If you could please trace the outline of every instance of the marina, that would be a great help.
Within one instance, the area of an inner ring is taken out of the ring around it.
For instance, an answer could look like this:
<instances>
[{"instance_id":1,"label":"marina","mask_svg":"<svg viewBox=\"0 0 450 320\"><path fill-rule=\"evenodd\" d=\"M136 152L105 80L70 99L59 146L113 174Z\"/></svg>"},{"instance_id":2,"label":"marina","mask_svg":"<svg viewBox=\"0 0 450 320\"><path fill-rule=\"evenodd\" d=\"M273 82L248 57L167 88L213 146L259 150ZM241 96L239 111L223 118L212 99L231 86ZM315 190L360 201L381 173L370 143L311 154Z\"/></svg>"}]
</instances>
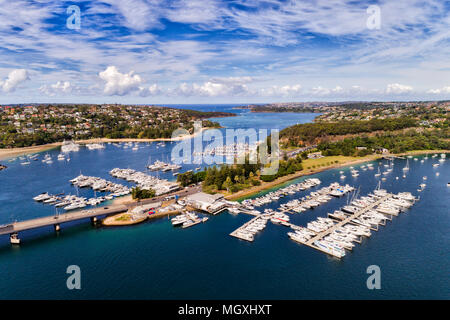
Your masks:
<instances>
[{"instance_id":1,"label":"marina","mask_svg":"<svg viewBox=\"0 0 450 320\"><path fill-rule=\"evenodd\" d=\"M308 222L306 227L299 226L289 222L289 215L266 208L264 214L259 214L234 231L229 235L252 243L256 234L264 229L269 219L272 223L289 227L293 230L287 233L290 239L337 258L343 258L346 254L346 250L353 250L354 242L361 243L363 237L370 237L372 231L378 231L378 225L386 225L386 221L410 208L417 199L409 192L403 192L396 194L392 194L383 189L378 188L366 196L360 198L352 199L349 205L345 206L340 210L336 210L333 214L328 214L329 218L319 217L314 221ZM342 187L333 182L330 187L322 188L328 194ZM353 187L347 187L346 192L354 191Z\"/></svg>"},{"instance_id":2,"label":"marina","mask_svg":"<svg viewBox=\"0 0 450 320\"><path fill-rule=\"evenodd\" d=\"M304 238L298 238L291 235L291 239L318 250L338 258L345 257L345 250L351 250L354 246L352 242L362 242L356 237L361 236L370 236L369 229L378 231L378 225L385 225L385 221L389 219L387 215L396 216L404 208L401 203L406 200L408 208L413 204L416 199L409 193L401 193L394 195L386 192L386 190L378 189L368 196L373 200L364 206L350 214L345 218L336 223L336 220L328 218L318 218L315 225L313 221L308 224L307 228L317 235L307 238L304 233L299 232ZM377 227L375 230L373 226Z\"/></svg>"},{"instance_id":3,"label":"marina","mask_svg":"<svg viewBox=\"0 0 450 320\"><path fill-rule=\"evenodd\" d=\"M263 196L252 199L249 199L242 201L242 204L249 209L253 209L253 207L257 207L261 206L266 205L275 201L277 201L281 198L285 196L294 194L298 192L307 190L320 184L321 182L319 179L311 178L297 184L293 184L283 188L279 189L276 191L270 192Z\"/></svg>"},{"instance_id":4,"label":"marina","mask_svg":"<svg viewBox=\"0 0 450 320\"><path fill-rule=\"evenodd\" d=\"M282 212L295 213L299 213L307 211L308 209L312 209L330 201L334 197L341 197L350 192L355 190L355 188L349 185L341 186L339 183L335 182L326 187L324 187L316 191L312 192L308 195L300 199L295 199L281 205L278 209Z\"/></svg>"},{"instance_id":5,"label":"marina","mask_svg":"<svg viewBox=\"0 0 450 320\"><path fill-rule=\"evenodd\" d=\"M229 144L222 146L211 147L207 147L201 152L195 151L192 153L194 157L197 156L205 157L214 156L219 156L234 159L232 158L237 158L245 156L246 154L250 154L250 156L255 155L257 151L257 147L259 143L257 143L250 145L247 143L237 143Z\"/></svg>"},{"instance_id":6,"label":"marina","mask_svg":"<svg viewBox=\"0 0 450 320\"><path fill-rule=\"evenodd\" d=\"M304 196L303 192L314 192L339 180L344 174L349 185L358 189L360 194L369 195L381 179L373 176L378 170L387 171L390 160L371 161L374 171L361 169L361 165L353 165L360 175L353 179L348 166L297 179L284 186L260 193L242 204L228 203L222 214L210 215L205 211L195 210L198 216L208 214L208 223L199 223L187 228L174 228L168 216L127 227L91 227L90 218L70 221L60 224L62 232L47 232L56 228L53 224L18 232L19 247L10 245L10 234L4 233L2 252L5 270L21 270L28 257L41 260L49 281L58 282L61 265L55 265L53 257L58 256L63 263L73 263L71 257L77 256L77 263L91 267L92 276L105 283L119 278L128 287L127 296L138 298L156 296L174 298L169 289L173 281L165 277L169 272L176 279L180 295L203 298L255 297L260 298L276 297L283 298L326 298L318 281L311 281L315 276L327 280L327 288L350 288L346 291L334 289L343 298L371 298L371 293L350 284L354 281L366 282L365 268L375 260L383 269L383 277L396 277L398 287L385 292L391 297L408 297L417 285L439 287L443 281L436 281L442 273L438 255L446 248L444 235L449 226L445 215L448 174L448 161L439 162L439 155L433 158L431 153L426 161L424 156L416 156L419 162L409 158L409 170L402 179L406 159L395 159L391 174L383 175L382 188L393 194L409 191L421 199L404 214L387 215L386 226L381 228L384 222L368 227L350 222L341 227L359 235L352 244L362 243L356 248L347 246L345 258L339 258L291 239L286 233L303 230L312 237L318 235L308 228L308 223L321 222L316 227L330 222L318 218L330 218L337 224L351 214L341 209L348 205L357 207L348 200L348 196L334 197L304 214L286 214L274 219L257 218L260 225L250 226L254 233L252 243L228 235L255 217L279 212L281 205ZM70 153L70 161L56 161L60 150L53 150L39 154L38 161L29 160L31 165L20 165L21 159L7 163L9 168L2 172L3 209L1 208L0 222L7 225L12 222L54 216L55 207L31 200L40 192L47 191L49 195L63 196L75 193L74 187L67 182L82 173L86 176L96 177L131 187L137 183L108 174L114 168L128 168L171 182L172 172L145 171L149 151L154 159L168 159L173 144L160 145L140 143L138 149L120 147L105 143L105 149L94 151L81 147L79 151ZM20 277L12 282L6 277L0 288L5 294L13 286L18 289L13 293L26 297L38 297L22 289L30 281L37 280L20 271ZM400 262L408 258L419 266L424 258L427 262L423 278L413 285L401 276L410 269ZM66 291L54 287L48 288L39 279L40 297L70 297ZM98 261L99 255L117 267L105 272L92 267L92 261ZM251 205L254 199L260 199L281 189L287 194L255 206ZM124 297L118 292L82 291L81 296ZM319 179L321 183L304 190L294 191L295 187L310 178ZM95 192L91 187L79 188L79 196L88 199L95 197ZM248 271L247 285L243 286L235 275ZM209 289L210 282L204 279L205 268L209 268L208 277L214 277L215 289ZM125 269L133 260L134 273L125 273L118 265L123 262ZM151 269L155 276L150 279L136 277L136 273L143 274ZM47 152L53 160L52 164L40 162ZM182 171L193 170L200 165L184 165ZM175 255L180 262L171 264L159 263L171 260ZM434 291L419 296L441 296ZM261 220L267 221L263 230L254 232L262 226ZM417 189L425 182L426 186L419 194ZM229 261L240 261L238 269ZM183 210L184 206L162 208ZM227 268L213 267L215 261ZM22 191L18 196L13 191L20 187ZM284 273L284 281L280 282L279 272ZM37 176L45 175L47 179L32 179ZM121 255L121 260L107 258ZM337 228L337 235L328 234L339 241ZM288 288L284 284L287 280L292 285ZM261 276L266 280L261 288ZM102 205L111 206L106 200L97 209ZM193 295L191 290L200 287ZM35 263L32 268L42 267ZM80 209L67 212L77 213ZM434 233L427 232L433 227ZM434 162L441 165L433 167Z\"/></svg>"},{"instance_id":7,"label":"marina","mask_svg":"<svg viewBox=\"0 0 450 320\"><path fill-rule=\"evenodd\" d=\"M161 179L136 170L130 169L125 169L115 168L108 172L111 176L135 183L139 187L143 189L151 189L155 190L156 196L175 191L181 187L175 182L171 182L165 179Z\"/></svg>"}]
</instances>

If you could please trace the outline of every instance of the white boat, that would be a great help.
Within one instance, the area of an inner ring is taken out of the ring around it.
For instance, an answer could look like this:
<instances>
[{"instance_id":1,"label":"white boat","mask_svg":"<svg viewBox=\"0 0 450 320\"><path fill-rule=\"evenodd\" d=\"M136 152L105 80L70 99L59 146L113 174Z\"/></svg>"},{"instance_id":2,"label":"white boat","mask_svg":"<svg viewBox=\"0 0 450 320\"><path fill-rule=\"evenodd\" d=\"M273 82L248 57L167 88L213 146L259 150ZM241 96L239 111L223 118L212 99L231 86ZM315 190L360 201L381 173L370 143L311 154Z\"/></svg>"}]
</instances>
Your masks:
<instances>
[{"instance_id":1,"label":"white boat","mask_svg":"<svg viewBox=\"0 0 450 320\"><path fill-rule=\"evenodd\" d=\"M381 176L381 173L379 167L378 168L378 172L373 176L377 177Z\"/></svg>"},{"instance_id":2,"label":"white boat","mask_svg":"<svg viewBox=\"0 0 450 320\"><path fill-rule=\"evenodd\" d=\"M175 226L181 225L188 221L188 220L187 216L183 214L184 215L180 215L173 218L171 220L172 225Z\"/></svg>"},{"instance_id":3,"label":"white boat","mask_svg":"<svg viewBox=\"0 0 450 320\"><path fill-rule=\"evenodd\" d=\"M343 248L336 245L332 245L330 242L322 240L320 241L318 240L314 242L314 246L315 245L322 250L334 256L341 258L345 256L345 251Z\"/></svg>"},{"instance_id":4,"label":"white boat","mask_svg":"<svg viewBox=\"0 0 450 320\"><path fill-rule=\"evenodd\" d=\"M409 161L407 158L407 161L406 166L401 170L405 171L408 171L409 169Z\"/></svg>"},{"instance_id":5,"label":"white boat","mask_svg":"<svg viewBox=\"0 0 450 320\"><path fill-rule=\"evenodd\" d=\"M88 148L90 150L96 150L103 149L106 147L103 144L99 143L94 143L90 144L86 144L86 148Z\"/></svg>"},{"instance_id":6,"label":"white boat","mask_svg":"<svg viewBox=\"0 0 450 320\"><path fill-rule=\"evenodd\" d=\"M66 153L71 152L75 152L79 151L79 145L72 141L66 141L64 140L62 145L61 148L61 152Z\"/></svg>"},{"instance_id":7,"label":"white boat","mask_svg":"<svg viewBox=\"0 0 450 320\"><path fill-rule=\"evenodd\" d=\"M229 208L228 207L228 211L232 214L239 214L240 212L241 211L237 208L233 207Z\"/></svg>"},{"instance_id":8,"label":"white boat","mask_svg":"<svg viewBox=\"0 0 450 320\"><path fill-rule=\"evenodd\" d=\"M38 201L43 201L49 199L51 196L46 192L44 192L37 196L33 197L33 200Z\"/></svg>"}]
</instances>

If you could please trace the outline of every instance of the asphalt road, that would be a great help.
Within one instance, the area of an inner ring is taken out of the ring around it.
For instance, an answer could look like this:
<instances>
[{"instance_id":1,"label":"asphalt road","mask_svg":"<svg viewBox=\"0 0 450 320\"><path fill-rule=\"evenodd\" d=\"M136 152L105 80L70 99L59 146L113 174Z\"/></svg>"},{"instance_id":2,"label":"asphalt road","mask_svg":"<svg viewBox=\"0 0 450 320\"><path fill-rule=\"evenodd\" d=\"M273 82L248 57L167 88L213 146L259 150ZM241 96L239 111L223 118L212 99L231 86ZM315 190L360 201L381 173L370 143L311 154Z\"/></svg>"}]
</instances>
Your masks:
<instances>
[{"instance_id":1,"label":"asphalt road","mask_svg":"<svg viewBox=\"0 0 450 320\"><path fill-rule=\"evenodd\" d=\"M196 186L189 187L186 189L182 189L178 191L169 194L165 194L157 197L142 200L137 203L137 202L126 204L125 205L129 208L135 207L137 204L142 205L148 204L156 202L162 201L166 198L171 196L178 195L179 198L185 197L202 191L202 189L201 185L194 185Z\"/></svg>"}]
</instances>

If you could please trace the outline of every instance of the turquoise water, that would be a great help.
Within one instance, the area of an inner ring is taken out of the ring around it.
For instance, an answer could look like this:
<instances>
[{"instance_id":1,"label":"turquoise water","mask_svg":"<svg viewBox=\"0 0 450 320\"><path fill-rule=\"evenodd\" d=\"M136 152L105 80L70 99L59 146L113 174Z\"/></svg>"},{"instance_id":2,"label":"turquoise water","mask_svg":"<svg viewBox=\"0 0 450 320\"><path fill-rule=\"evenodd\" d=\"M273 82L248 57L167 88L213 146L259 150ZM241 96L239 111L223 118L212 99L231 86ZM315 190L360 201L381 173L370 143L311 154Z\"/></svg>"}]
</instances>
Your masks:
<instances>
[{"instance_id":1,"label":"turquoise water","mask_svg":"<svg viewBox=\"0 0 450 320\"><path fill-rule=\"evenodd\" d=\"M381 185L390 192L410 191L421 198L415 206L383 227L341 260L334 259L314 250L291 241L286 234L289 230L285 227L271 224L250 243L233 238L227 235L252 217L244 215L232 216L226 212L210 218L208 222L188 229L173 228L167 219L152 221L135 226L115 228L93 228L87 220L63 226L60 234L55 234L51 228L20 233L21 247L11 247L6 236L0 236L0 298L36 298L91 299L95 298L194 299L234 298L315 299L379 299L450 298L448 273L450 269L449 202L450 188L446 187L450 177L449 159L437 168L431 166L438 161L430 158L423 163L410 159L411 169L404 180L401 170L406 160L396 160L394 170ZM152 144L142 144L138 151L119 149L109 144L105 150L90 151L83 149L71 155L71 163L60 163L55 160L50 166L37 161L28 166L21 166L19 162L6 162L8 169L0 172L0 223L52 214L54 209L34 202L31 197L43 191L77 193L68 181L80 173L104 177L119 182L107 174L114 167L129 167L143 171L150 155L153 160L166 158L174 145L167 143L165 148ZM301 114L282 114L283 122L272 114L249 114L235 110L241 114L237 117L220 119L221 124L236 128L251 123L258 128L274 128L311 120L315 115ZM360 177L351 178L348 168L325 171L314 176L322 179L322 186L339 180L339 170L346 170L346 182L361 189L361 194L366 194L375 188L378 181L374 176L375 171L360 171ZM290 216L293 223L302 225L343 205L347 199L333 199L328 203L306 213ZM381 267L381 290L374 291L366 289L366 268L373 263ZM70 291L66 287L66 267L73 264L80 266L82 289ZM279 204L306 195L308 191L298 193L261 208L277 208ZM423 175L428 177L425 190L418 193L418 185L423 182ZM79 194L90 195L90 191L81 189ZM60 151L55 150L48 153L54 156ZM220 106L221 111L232 106ZM163 177L174 178L168 173Z\"/></svg>"}]
</instances>

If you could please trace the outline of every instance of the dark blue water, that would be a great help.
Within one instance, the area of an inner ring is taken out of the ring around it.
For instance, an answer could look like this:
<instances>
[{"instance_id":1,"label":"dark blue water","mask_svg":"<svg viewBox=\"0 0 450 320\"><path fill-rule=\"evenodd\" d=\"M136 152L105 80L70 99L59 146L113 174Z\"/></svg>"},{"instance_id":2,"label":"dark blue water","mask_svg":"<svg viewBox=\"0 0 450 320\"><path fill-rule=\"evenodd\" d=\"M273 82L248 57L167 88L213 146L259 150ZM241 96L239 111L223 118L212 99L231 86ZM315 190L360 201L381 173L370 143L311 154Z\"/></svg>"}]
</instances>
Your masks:
<instances>
[{"instance_id":1,"label":"dark blue water","mask_svg":"<svg viewBox=\"0 0 450 320\"><path fill-rule=\"evenodd\" d=\"M423 165L418 161L410 161L411 169L404 180L401 171L405 160L396 160L394 170L381 186L392 192L409 191L421 197L420 201L411 209L383 227L341 260L334 259L312 249L293 242L287 237L288 228L271 224L250 243L230 237L229 233L251 218L244 215L234 216L224 213L210 218L209 222L187 229L173 228L167 218L135 226L115 228L94 228L86 221L75 223L70 227L63 225L61 233L55 234L51 228L20 233L21 247L11 247L6 236L0 236L0 298L143 298L148 299L181 298L272 298L287 299L408 298L450 298L448 271L450 267L449 251L450 239L449 198L450 190L447 186L450 176L448 160L436 169L431 166L438 160L429 158ZM150 155L153 160L166 158L173 146L168 143L162 148L153 143L136 151L120 149L109 144L105 150L90 151L82 149L77 153L71 153L71 163L60 163L55 159L52 165L35 162L28 166L20 166L19 161L5 163L10 167L0 173L0 223L52 214L54 208L33 202L31 198L42 191L76 193L67 181L80 173L99 176L118 182L107 174L114 167L129 167L143 171ZM302 225L343 205L347 199L334 199L325 205L291 217L292 222ZM375 188L378 181L374 176L375 171L362 171L356 180L347 173L346 182L361 189L361 194L366 194ZM82 289L71 291L66 288L66 267L73 264L80 266L82 275ZM374 291L366 289L366 268L372 264L380 265L382 289ZM327 171L314 175L322 180L322 186L339 180L339 169ZM248 123L260 116L259 128L281 126L285 124L264 122L265 114L248 114ZM311 115L293 114L289 124L310 120ZM275 209L282 203L310 192L306 191L283 199L278 203L265 206ZM428 177L425 190L418 193L418 185L423 182L423 175ZM79 194L90 195L90 191L82 189ZM167 173L161 177L172 178L171 173ZM48 153L55 155L60 151L55 150Z\"/></svg>"}]
</instances>

